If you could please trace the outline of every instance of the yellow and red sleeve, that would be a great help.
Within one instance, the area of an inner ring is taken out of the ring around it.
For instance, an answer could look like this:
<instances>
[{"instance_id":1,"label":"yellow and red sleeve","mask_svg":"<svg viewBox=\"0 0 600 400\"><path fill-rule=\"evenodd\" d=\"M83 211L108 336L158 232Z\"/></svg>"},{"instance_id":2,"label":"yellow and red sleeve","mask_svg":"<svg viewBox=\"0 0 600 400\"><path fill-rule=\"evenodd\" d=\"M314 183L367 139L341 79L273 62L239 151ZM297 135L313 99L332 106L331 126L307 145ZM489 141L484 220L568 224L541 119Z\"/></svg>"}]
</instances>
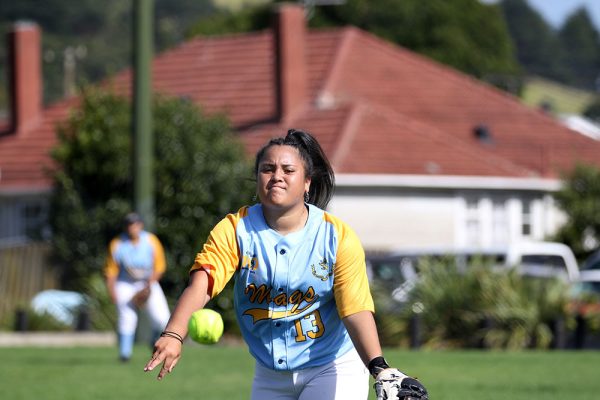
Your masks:
<instances>
[{"instance_id":1,"label":"yellow and red sleeve","mask_svg":"<svg viewBox=\"0 0 600 400\"><path fill-rule=\"evenodd\" d=\"M347 225L337 218L325 213L326 221L333 224L338 234L338 246L334 271L334 294L340 319L362 311L369 311L374 312L374 303L370 292L366 268L365 255L362 245L354 231Z\"/></svg>"},{"instance_id":2,"label":"yellow and red sleeve","mask_svg":"<svg viewBox=\"0 0 600 400\"><path fill-rule=\"evenodd\" d=\"M216 225L211 232L201 252L196 255L195 261L190 270L190 273L197 270L203 270L208 274L209 280L209 287L208 294L213 298L220 293L238 268L240 257L236 234L237 225L240 219L247 215L247 207L244 207L235 214L229 214Z\"/></svg>"}]
</instances>

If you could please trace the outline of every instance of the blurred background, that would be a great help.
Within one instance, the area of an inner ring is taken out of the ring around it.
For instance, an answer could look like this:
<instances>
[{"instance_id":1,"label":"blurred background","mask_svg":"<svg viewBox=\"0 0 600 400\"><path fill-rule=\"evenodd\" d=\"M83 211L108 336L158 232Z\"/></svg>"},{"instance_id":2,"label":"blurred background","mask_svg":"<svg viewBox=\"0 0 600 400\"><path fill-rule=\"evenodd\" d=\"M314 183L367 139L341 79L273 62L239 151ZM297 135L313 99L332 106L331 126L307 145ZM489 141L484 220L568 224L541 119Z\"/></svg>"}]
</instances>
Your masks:
<instances>
[{"instance_id":1,"label":"blurred background","mask_svg":"<svg viewBox=\"0 0 600 400\"><path fill-rule=\"evenodd\" d=\"M0 3L0 125L0 330L6 332L114 332L115 316L101 275L109 241L118 232L123 214L138 208L165 246L169 266L162 283L172 305L185 286L189 268L213 225L227 214L253 201L252 155L265 142L292 127L307 129L320 140L336 171L336 194L328 209L353 226L364 244L374 294L384 345L405 347L564 348L597 347L600 332L599 289L600 204L600 6L596 1L470 0L309 0L294 2L204 0L79 1L25 1ZM147 82L140 78L140 49L135 30L136 7L145 2L152 11ZM230 289L209 304L224 315L228 335L238 334ZM150 169L139 171L139 137L149 134L134 128L145 125L151 132ZM151 92L150 124L140 124L139 86Z\"/></svg>"}]
</instances>

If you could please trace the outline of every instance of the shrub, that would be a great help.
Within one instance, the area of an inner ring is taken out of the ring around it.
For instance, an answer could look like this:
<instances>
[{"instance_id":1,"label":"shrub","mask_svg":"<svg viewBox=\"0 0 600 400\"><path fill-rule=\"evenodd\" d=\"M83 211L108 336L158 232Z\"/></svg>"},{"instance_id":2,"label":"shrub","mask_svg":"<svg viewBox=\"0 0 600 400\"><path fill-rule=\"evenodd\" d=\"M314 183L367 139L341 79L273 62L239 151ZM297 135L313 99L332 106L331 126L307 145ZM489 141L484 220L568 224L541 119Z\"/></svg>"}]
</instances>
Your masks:
<instances>
[{"instance_id":1,"label":"shrub","mask_svg":"<svg viewBox=\"0 0 600 400\"><path fill-rule=\"evenodd\" d=\"M63 267L63 288L91 293L104 308L107 299L100 297L101 287L98 283L106 258L108 242L119 231L123 215L133 209L133 179L130 104L127 99L110 92L96 89L88 89L83 94L80 105L58 129L59 143L53 151L53 157L59 167L53 176L55 188L51 203L50 221L53 231L52 242L54 255ZM165 246L168 267L162 283L167 295L171 299L179 295L187 283L188 272L195 256L208 236L210 229L229 212L235 211L250 200L252 195L251 169L241 144L234 136L226 118L222 116L207 116L193 103L184 99L155 96L153 104L154 153L155 201L155 232ZM114 318L102 310L102 325ZM223 318L235 321L231 309Z\"/></svg>"},{"instance_id":2,"label":"shrub","mask_svg":"<svg viewBox=\"0 0 600 400\"><path fill-rule=\"evenodd\" d=\"M496 269L483 260L475 261L466 268L461 268L449 260L424 260L420 265L420 278L411 292L409 301L396 316L396 326L383 320L383 329L390 325L394 327L393 333L402 335L396 337L396 344L406 344L410 318L415 317L415 310L420 312L418 316L422 325L421 340L427 348L475 348L482 347L498 349L549 348L553 337L551 327L556 320L567 318L566 307L568 300L568 290L565 283L557 280L529 278L519 275L516 269ZM383 338L389 339L384 333Z\"/></svg>"}]
</instances>

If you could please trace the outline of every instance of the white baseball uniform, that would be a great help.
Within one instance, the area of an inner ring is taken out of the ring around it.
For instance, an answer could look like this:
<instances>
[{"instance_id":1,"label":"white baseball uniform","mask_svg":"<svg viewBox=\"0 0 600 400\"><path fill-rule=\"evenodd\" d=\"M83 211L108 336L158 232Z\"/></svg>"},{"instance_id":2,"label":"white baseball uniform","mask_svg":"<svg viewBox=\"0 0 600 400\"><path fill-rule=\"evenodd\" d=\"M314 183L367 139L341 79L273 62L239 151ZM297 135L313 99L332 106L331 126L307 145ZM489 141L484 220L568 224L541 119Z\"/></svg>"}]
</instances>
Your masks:
<instances>
[{"instance_id":1,"label":"white baseball uniform","mask_svg":"<svg viewBox=\"0 0 600 400\"><path fill-rule=\"evenodd\" d=\"M123 233L111 241L105 271L105 275L116 277L115 292L117 303L119 344L121 358L128 358L131 354L133 342L138 320L138 311L132 301L134 294L145 286L154 272L163 272L166 268L166 262L163 247L155 235L146 231L142 231L138 240L132 241L128 235ZM143 309L149 314L153 330L160 332L166 325L170 317L170 313L165 296L158 282L154 282L151 286L150 295Z\"/></svg>"}]
</instances>

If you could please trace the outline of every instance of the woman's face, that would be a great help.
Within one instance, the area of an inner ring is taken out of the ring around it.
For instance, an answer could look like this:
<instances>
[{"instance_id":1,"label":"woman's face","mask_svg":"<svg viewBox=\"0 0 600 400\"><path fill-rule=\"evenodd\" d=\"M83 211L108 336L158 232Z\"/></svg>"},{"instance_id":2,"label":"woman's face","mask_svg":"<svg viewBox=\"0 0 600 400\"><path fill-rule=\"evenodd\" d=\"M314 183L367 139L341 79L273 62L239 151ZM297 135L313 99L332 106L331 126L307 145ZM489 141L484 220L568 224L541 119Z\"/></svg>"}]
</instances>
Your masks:
<instances>
[{"instance_id":1,"label":"woman's face","mask_svg":"<svg viewBox=\"0 0 600 400\"><path fill-rule=\"evenodd\" d=\"M306 177L304 163L297 149L293 147L285 145L273 145L266 150L263 157L259 162L258 166L257 187L257 193L263 207L273 207L283 209L289 209L304 203L304 193L309 191L310 183L310 178Z\"/></svg>"},{"instance_id":2,"label":"woman's face","mask_svg":"<svg viewBox=\"0 0 600 400\"><path fill-rule=\"evenodd\" d=\"M139 237L143 229L143 223L141 222L136 222L129 224L126 229L127 233L132 240L137 240Z\"/></svg>"}]
</instances>

